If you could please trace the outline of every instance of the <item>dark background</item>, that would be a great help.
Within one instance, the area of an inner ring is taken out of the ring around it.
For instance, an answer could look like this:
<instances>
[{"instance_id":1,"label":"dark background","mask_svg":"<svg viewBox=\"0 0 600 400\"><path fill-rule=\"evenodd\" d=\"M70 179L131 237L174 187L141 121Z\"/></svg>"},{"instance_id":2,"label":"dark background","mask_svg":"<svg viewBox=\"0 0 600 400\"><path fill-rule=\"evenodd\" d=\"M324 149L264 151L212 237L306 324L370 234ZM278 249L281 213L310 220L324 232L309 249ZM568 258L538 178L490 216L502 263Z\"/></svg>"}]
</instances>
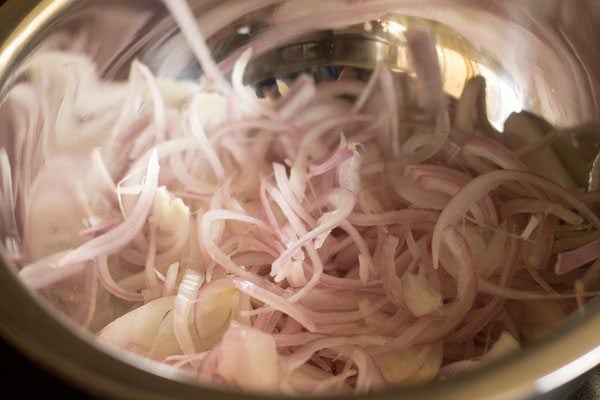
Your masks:
<instances>
[{"instance_id":1,"label":"dark background","mask_svg":"<svg viewBox=\"0 0 600 400\"><path fill-rule=\"evenodd\" d=\"M92 398L78 390L58 379L29 361L0 338L0 383L3 387L3 393L18 393L18 398L24 399L37 398L88 399ZM569 400L595 400L600 399L600 373L597 373L572 396ZM4 4L7 0L0 0L0 7ZM0 14L4 11L0 8Z\"/></svg>"},{"instance_id":2,"label":"dark background","mask_svg":"<svg viewBox=\"0 0 600 400\"><path fill-rule=\"evenodd\" d=\"M81 392L53 377L44 370L38 367L25 358L0 338L0 380L5 394L12 393L18 393L17 398L22 399L31 399L44 398L51 399L55 398L60 399L91 399L91 397L85 395Z\"/></svg>"}]
</instances>

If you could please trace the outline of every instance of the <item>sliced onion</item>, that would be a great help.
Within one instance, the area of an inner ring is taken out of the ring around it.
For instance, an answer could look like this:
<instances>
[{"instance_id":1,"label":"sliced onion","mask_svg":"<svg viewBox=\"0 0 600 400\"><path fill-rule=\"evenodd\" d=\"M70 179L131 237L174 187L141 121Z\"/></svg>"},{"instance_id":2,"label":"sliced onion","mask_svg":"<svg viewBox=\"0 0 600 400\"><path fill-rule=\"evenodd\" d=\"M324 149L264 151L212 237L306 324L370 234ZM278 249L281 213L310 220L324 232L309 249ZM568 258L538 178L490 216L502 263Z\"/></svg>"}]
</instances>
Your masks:
<instances>
[{"instance_id":1,"label":"sliced onion","mask_svg":"<svg viewBox=\"0 0 600 400\"><path fill-rule=\"evenodd\" d=\"M19 276L27 286L33 289L39 289L51 286L52 285L78 273L85 268L89 268L83 263L78 263L70 265L64 268L53 268L54 264L68 253L68 251L60 252L39 260L22 268L19 272Z\"/></svg>"},{"instance_id":2,"label":"sliced onion","mask_svg":"<svg viewBox=\"0 0 600 400\"><path fill-rule=\"evenodd\" d=\"M124 289L115 282L110 272L108 264L108 256L100 256L96 261L96 267L98 271L99 280L103 284L104 288L117 297L126 300L135 302L144 300L142 294Z\"/></svg>"},{"instance_id":3,"label":"sliced onion","mask_svg":"<svg viewBox=\"0 0 600 400\"><path fill-rule=\"evenodd\" d=\"M559 185L543 177L528 172L509 170L500 170L491 172L479 176L475 178L460 191L457 195L453 197L437 220L432 241L432 253L434 268L438 266L441 240L441 234L446 227L454 224L460 220L469 205L478 200L488 193L504 183L514 181L528 184L539 187L552 194L559 197L578 211L587 219L597 227L600 227L600 219L581 201L567 190L563 188Z\"/></svg>"},{"instance_id":4,"label":"sliced onion","mask_svg":"<svg viewBox=\"0 0 600 400\"><path fill-rule=\"evenodd\" d=\"M202 68L201 84L157 79L149 67L133 62L127 82L108 82L84 55L42 52L27 63L22 83L15 85L0 108L0 130L11 138L0 150L0 196L7 237L23 281L57 303L68 317L94 331L105 324L97 339L179 369L204 383L244 390L309 396L319 391L368 393L381 388L444 377L486 362L538 336L598 293L600 220L595 212L598 195L581 188L583 171L564 168L551 145L560 132L536 116L525 113L511 115L500 136L486 119L485 82L481 77L468 81L460 100L444 94L437 44L427 23L409 24L404 35L415 76L393 72L382 63L363 84L365 72L349 67L318 67L298 77L286 74L255 84L255 91L270 94L259 100L245 82L258 57L313 29L335 29L371 18L391 35L402 35L403 26L389 15L431 16L469 32L463 18L447 11L443 16L418 0L362 1L320 1L250 0L231 7L207 2L198 21L183 0L164 0L183 33L168 40L160 54L176 54L159 65L160 74L189 74L190 53L181 46L182 35ZM217 65L204 38L216 43L231 30L241 45ZM263 8L267 15L259 32L254 25L230 25L241 16ZM75 49L90 41L85 26L73 39ZM338 81L320 82L314 76L321 73L326 80L339 76ZM374 22L355 27L373 30ZM496 22L491 10L481 15Z\"/></svg>"},{"instance_id":5,"label":"sliced onion","mask_svg":"<svg viewBox=\"0 0 600 400\"><path fill-rule=\"evenodd\" d=\"M134 310L120 317L113 321L101 330L98 334L98 342L109 344L142 355L146 355L152 348L155 341L164 317L173 309L175 301L175 296L157 299Z\"/></svg>"},{"instance_id":6,"label":"sliced onion","mask_svg":"<svg viewBox=\"0 0 600 400\"><path fill-rule=\"evenodd\" d=\"M153 152L149 162L143 190L130 216L120 225L106 233L84 244L66 255L65 257L58 261L58 265L63 266L83 261L92 259L98 256L104 255L119 249L131 241L136 234L141 230L151 209L155 192L157 188L159 167L157 153Z\"/></svg>"},{"instance_id":7,"label":"sliced onion","mask_svg":"<svg viewBox=\"0 0 600 400\"><path fill-rule=\"evenodd\" d=\"M597 259L600 257L600 240L596 240L577 249L560 253L557 258L555 269L556 274L561 275Z\"/></svg>"}]
</instances>

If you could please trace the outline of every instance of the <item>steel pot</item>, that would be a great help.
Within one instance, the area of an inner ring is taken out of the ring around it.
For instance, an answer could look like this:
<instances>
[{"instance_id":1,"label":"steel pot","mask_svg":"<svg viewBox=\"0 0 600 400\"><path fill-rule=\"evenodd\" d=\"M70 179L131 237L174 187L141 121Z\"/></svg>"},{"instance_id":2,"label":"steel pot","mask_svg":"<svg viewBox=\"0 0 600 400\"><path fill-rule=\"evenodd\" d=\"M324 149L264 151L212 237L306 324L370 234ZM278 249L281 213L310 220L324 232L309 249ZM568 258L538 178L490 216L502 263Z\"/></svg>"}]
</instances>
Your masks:
<instances>
[{"instance_id":1,"label":"steel pot","mask_svg":"<svg viewBox=\"0 0 600 400\"><path fill-rule=\"evenodd\" d=\"M509 101L502 85L498 85L496 115L499 121L506 112L521 107L535 111L555 123L566 125L600 121L600 110L597 95L600 84L600 45L592 39L600 34L595 26L600 22L600 6L595 1L563 2L557 0L517 1L457 0L452 2L428 1L428 7L414 7L411 16L446 21L448 26L438 26L441 37L447 39L447 46L488 71L500 81L509 76ZM55 46L69 46L68 37L60 34L79 29L92 29L92 34L82 48L94 58L102 74L107 77L120 77L134 58L139 58L166 77L196 77L199 73L188 52L183 49L173 22L158 0L9 0L0 10L0 101L17 76L23 61L52 40ZM32 294L17 278L14 267L4 248L0 267L0 333L10 343L57 375L91 393L103 397L130 399L250 399L256 396L203 387L159 365L98 347L90 334L83 332L59 316L53 307ZM380 399L522 399L563 393L565 385L600 364L600 303L594 302L572 317L542 340L507 358L456 378L369 396ZM367 35L350 30L338 35L316 33L299 44L293 37L286 49L263 53L253 65L247 78L249 83L258 84L278 73L288 73L321 65L351 65L367 69L381 61L396 69L405 68L392 31ZM234 35L235 24L213 36L210 43L217 58L224 59L245 43ZM215 7L229 7L237 1L191 0L198 16L205 14ZM253 29L263 29L261 22L269 9L257 7L251 14L238 16ZM540 79L536 75L536 64L555 61L560 58L564 65ZM550 46L552 58L544 61L533 56L540 46ZM553 96L557 77L566 81L567 96ZM497 48L487 48L481 37L498 35ZM461 19L443 17L468 13L472 23L468 27L460 24ZM402 4L412 4L413 0L397 1L400 15L407 10ZM462 34L464 39L444 33L446 28ZM306 51L306 43L313 44L317 50Z\"/></svg>"}]
</instances>

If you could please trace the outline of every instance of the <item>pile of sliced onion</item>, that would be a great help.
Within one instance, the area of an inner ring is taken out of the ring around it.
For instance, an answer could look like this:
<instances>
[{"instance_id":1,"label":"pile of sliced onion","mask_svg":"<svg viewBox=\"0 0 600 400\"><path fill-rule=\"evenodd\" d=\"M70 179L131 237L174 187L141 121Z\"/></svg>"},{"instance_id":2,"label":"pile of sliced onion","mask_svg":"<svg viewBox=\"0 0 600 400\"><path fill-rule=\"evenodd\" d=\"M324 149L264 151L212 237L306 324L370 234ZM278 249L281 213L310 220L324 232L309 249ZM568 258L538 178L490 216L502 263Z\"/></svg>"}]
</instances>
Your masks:
<instances>
[{"instance_id":1,"label":"pile of sliced onion","mask_svg":"<svg viewBox=\"0 0 600 400\"><path fill-rule=\"evenodd\" d=\"M12 140L0 153L2 220L8 231L3 244L21 267L19 274L25 284L66 306L61 311L98 335L98 341L172 366L205 382L246 390L298 394L320 392L363 392L450 376L482 364L539 337L600 290L600 220L596 214L599 196L578 186L556 157L548 140L532 131L536 120L527 114L514 115L505 133L491 132L485 119L484 82L480 77L468 83L461 99L444 94L434 39L426 26L413 26L405 33L416 77L393 73L382 66L373 71L368 82L339 80L318 83L302 75L280 99L258 100L242 80L253 50L240 53L228 79L214 60L184 1L165 0L205 73L200 83L160 80L143 63L133 63L127 82L102 81L86 56L67 52L46 52L31 59L25 69L27 76L11 90L2 108L3 124ZM286 2L272 17L300 34L307 18L294 2ZM347 23L380 16L386 10L373 8L374 15L352 14L353 7L369 9L357 1L340 13ZM337 24L325 9L322 17L307 28L315 29Z\"/></svg>"}]
</instances>

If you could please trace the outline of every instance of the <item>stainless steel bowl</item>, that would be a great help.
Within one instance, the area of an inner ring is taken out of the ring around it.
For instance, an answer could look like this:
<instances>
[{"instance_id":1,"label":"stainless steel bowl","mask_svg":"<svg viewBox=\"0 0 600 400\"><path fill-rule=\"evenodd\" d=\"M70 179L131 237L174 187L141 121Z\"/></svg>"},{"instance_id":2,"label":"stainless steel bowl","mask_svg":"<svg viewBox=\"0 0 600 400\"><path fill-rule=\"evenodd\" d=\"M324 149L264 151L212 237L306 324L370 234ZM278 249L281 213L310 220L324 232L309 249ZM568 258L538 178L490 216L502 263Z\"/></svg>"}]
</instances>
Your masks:
<instances>
[{"instance_id":1,"label":"stainless steel bowl","mask_svg":"<svg viewBox=\"0 0 600 400\"><path fill-rule=\"evenodd\" d=\"M402 26L424 17L433 25L441 47L448 90L460 91L465 78L478 72L487 74L493 88L489 95L491 118L500 124L507 112L523 108L533 111L561 126L600 121L598 90L600 86L600 45L592 38L600 35L600 3L593 1L532 0L507 2L487 0L424 1L395 0L397 11L387 19ZM158 0L9 0L0 10L0 100L16 79L22 62L41 48L71 46L68 33L90 28L94 33L78 46L95 60L102 75L108 78L122 77L132 60L138 58L166 78L196 78L200 73L169 15ZM157 364L95 346L93 337L59 316L54 308L33 294L17 279L15 267L4 249L0 266L0 334L23 352L72 384L103 397L130 399L250 399L254 396L203 387ZM596 302L571 317L542 340L507 358L456 378L368 396L381 399L523 399L550 393L600 364L600 303ZM258 85L278 75L292 79L296 72L327 66L350 66L367 70L382 61L397 71L408 68L403 55L403 45L393 30L380 25L366 31L357 25L349 28L319 31L301 38L290 37L287 44L258 55L246 76L248 83ZM229 27L217 31L208 41L218 59L225 60L252 39L236 34L239 26L247 26L254 32L263 30L270 8L252 7L253 11L235 17ZM234 7L243 3L235 0L191 0L195 13L206 21L216 7ZM246 6L260 1L242 0ZM10 139L0 136L0 146ZM462 66L456 70L457 56Z\"/></svg>"}]
</instances>

